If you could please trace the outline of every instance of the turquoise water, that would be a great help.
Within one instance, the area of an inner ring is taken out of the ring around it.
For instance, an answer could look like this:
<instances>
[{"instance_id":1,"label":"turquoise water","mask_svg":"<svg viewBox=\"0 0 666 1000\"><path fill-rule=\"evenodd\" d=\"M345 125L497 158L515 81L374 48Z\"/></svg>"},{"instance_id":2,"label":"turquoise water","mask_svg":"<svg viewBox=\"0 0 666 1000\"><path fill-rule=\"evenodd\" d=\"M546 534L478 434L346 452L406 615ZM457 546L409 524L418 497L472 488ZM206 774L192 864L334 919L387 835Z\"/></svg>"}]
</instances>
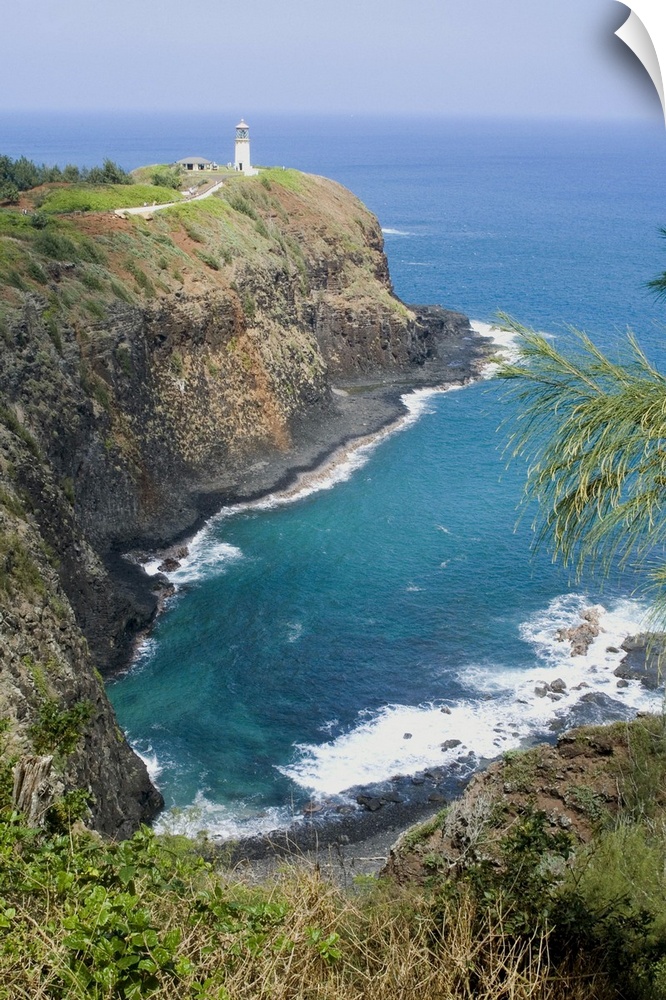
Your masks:
<instances>
[{"instance_id":1,"label":"turquoise water","mask_svg":"<svg viewBox=\"0 0 666 1000\"><path fill-rule=\"evenodd\" d=\"M529 518L515 526L523 469L506 469L497 428L508 413L499 387L486 380L461 391L410 399L411 422L331 475L330 487L288 502L276 497L253 507L222 512L194 542L190 558L173 578L180 588L130 672L109 689L121 723L153 768L168 805L199 805L202 824L221 834L281 824L312 795L331 797L353 786L455 759L456 750L442 752L440 742L453 736L480 759L514 746L568 711L585 692L602 692L629 710L650 703L637 687L618 692L611 672L618 660L605 650L638 624L644 607L632 596L635 580L614 578L601 593L593 581L574 582L544 554L531 558ZM268 119L251 123L262 162L286 163L334 177L353 189L380 216L395 289L405 301L443 304L490 322L498 309L562 338L569 323L584 328L613 353L628 324L635 328L652 357L663 362L665 309L645 290L645 282L666 267L658 226L666 223L666 140L658 125L421 122L420 163L405 160L405 150L413 148L406 122ZM212 120L151 122L125 133L114 149L112 123L107 122L105 153L129 166L192 151L210 155ZM28 156L92 163L104 141L104 121L89 129L70 127L73 156L52 155L67 127L34 121ZM576 621L580 610L596 600L605 605L605 632L588 656L572 661L555 639L556 626ZM561 703L535 697L535 680L564 677L569 693Z\"/></svg>"}]
</instances>

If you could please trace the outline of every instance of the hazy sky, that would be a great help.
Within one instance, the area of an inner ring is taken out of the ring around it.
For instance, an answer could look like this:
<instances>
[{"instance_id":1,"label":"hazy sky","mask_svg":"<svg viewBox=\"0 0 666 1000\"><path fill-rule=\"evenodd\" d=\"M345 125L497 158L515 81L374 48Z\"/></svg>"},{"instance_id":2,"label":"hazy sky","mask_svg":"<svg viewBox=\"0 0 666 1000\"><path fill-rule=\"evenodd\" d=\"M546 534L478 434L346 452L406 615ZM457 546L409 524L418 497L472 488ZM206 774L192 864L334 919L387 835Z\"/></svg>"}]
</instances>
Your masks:
<instances>
[{"instance_id":1,"label":"hazy sky","mask_svg":"<svg viewBox=\"0 0 666 1000\"><path fill-rule=\"evenodd\" d=\"M16 0L4 10L0 55L0 109L228 109L289 111L591 116L660 116L659 100L639 63L613 34L629 10L612 0L306 0L77 0Z\"/></svg>"}]
</instances>

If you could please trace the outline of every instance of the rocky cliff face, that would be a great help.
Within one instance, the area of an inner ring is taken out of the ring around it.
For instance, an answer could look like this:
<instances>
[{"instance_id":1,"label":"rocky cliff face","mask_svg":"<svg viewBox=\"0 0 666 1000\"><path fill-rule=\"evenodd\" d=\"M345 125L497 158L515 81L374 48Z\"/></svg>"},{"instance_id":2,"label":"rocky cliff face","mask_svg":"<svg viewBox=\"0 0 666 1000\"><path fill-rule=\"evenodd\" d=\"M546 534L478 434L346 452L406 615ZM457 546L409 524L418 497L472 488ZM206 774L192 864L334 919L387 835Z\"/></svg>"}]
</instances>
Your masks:
<instances>
[{"instance_id":1,"label":"rocky cliff face","mask_svg":"<svg viewBox=\"0 0 666 1000\"><path fill-rule=\"evenodd\" d=\"M3 617L0 715L10 719L10 745L18 756L47 743L38 737L46 703L57 716L85 704L87 716L75 748L64 755L54 745L61 787L90 789L94 827L124 836L161 805L143 767L118 730L97 671L117 668L127 655L129 639L155 614L156 600L140 571L118 556L132 546L168 544L224 500L261 487L261 479L248 474L274 453L287 453L313 419L325 420L336 407L330 380L434 370L441 372L454 354L467 374L474 350L465 318L440 310L412 310L393 297L378 223L351 194L332 182L287 171L265 171L258 179L230 178L218 197L154 213L152 218L88 214L60 218L0 211L0 527L0 606Z\"/></svg>"}]
</instances>

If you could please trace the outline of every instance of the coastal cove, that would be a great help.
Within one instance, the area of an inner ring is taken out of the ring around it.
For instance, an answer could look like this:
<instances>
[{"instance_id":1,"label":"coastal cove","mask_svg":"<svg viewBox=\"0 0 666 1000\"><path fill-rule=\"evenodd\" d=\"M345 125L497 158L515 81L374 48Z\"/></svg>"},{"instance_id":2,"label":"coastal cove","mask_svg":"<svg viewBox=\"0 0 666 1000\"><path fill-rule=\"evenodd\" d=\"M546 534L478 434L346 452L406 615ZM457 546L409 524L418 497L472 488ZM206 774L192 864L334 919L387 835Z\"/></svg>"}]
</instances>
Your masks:
<instances>
[{"instance_id":1,"label":"coastal cove","mask_svg":"<svg viewBox=\"0 0 666 1000\"><path fill-rule=\"evenodd\" d=\"M614 693L616 658L604 651L639 627L645 607L630 599L634 583L627 578L602 593L590 583L578 587L543 556L534 563L529 555L529 531L514 535L515 507L520 495L520 470L505 471L496 431L504 416L497 389L481 383L460 393L428 399L420 423L382 444L351 480L285 509L276 501L223 513L199 539L192 560L173 576L181 588L167 619L161 621L132 674L110 692L134 744L157 770L156 781L186 814L178 820L166 813L166 828L206 828L214 836L239 836L286 825L314 798L328 817L361 794L394 795L409 803L419 784L407 790L384 784L387 778L447 766L427 792L449 797L479 764L504 750L553 733L550 725L602 720L656 704L645 691ZM493 234L464 230L452 238L470 243L471 255L450 261L425 215L442 211L438 200L426 211L421 203L416 225L411 202L383 222L393 279L399 291L419 289L419 301L448 301L424 269L449 276L462 264L467 282L481 243L495 244ZM335 616L319 611L310 620L299 602L283 599L287 579L311 595L322 583L306 564L310 558L334 584L326 597L332 603L343 591L364 598L366 586L387 609L391 623L374 624L371 605L343 609ZM569 661L568 651L553 641L557 627L574 624L586 607L599 601L608 609L607 631L585 663ZM226 697L216 702L216 684L206 667L188 673L186 648L178 640L195 616L195 665L207 660L207 640L235 651L224 667ZM535 682L561 676L572 686L599 681L564 706L533 697ZM608 264L602 244L575 232L580 266L592 288ZM441 556L430 573L451 574L451 548L459 565L431 605L419 601L429 556ZM558 198L552 199L557 227L548 229L550 252L565 255L565 226L571 223ZM198 709L196 724L181 704L202 683L214 722L207 728ZM350 548L376 567L340 576L327 558L344 565ZM280 675L306 695L306 722L274 680ZM458 471L453 493L450 478L437 478L431 493L423 487L423 472L440 466ZM529 308L549 330L559 330L566 306L561 299L547 322L532 298ZM243 594L229 578L238 578L259 603L258 624L245 616ZM640 287L633 289L631 304L653 327L653 305ZM177 721L150 682L157 675L175 692ZM381 587L398 564L405 569L400 602ZM393 526L367 544L369 513ZM161 642L177 651L179 681L159 654ZM573 168L575 145L569 134L571 174L563 180L584 186L585 168ZM322 513L299 525L295 507L322 503ZM350 531L333 554L326 551L338 520ZM216 606L238 622L238 631L214 624ZM514 259L508 276L509 306L521 274ZM596 329L608 325L612 300L595 312ZM354 704L344 703L360 669L362 695ZM376 492L373 482L388 466L396 469ZM442 752L439 744L459 738L464 748ZM334 514L337 491L349 491L349 500ZM571 310L590 318L588 296ZM433 515L415 523L414 510L422 506ZM263 558L266 549L272 551L274 576ZM449 492L453 506L442 509L441 494ZM186 608L205 591L204 607ZM507 252L518 248L509 226ZM445 212L463 212L458 203L447 202ZM237 651L250 639L249 660ZM497 263L506 271L511 259L503 254ZM396 621L413 620L402 635ZM515 218L515 240L526 240ZM406 538L399 550L394 539L399 531ZM443 705L458 712L453 717L440 713ZM394 506L383 506L386 495L397 498ZM339 636L349 630L349 651ZM510 208L518 213L518 188ZM554 288L539 288L547 301ZM406 650L402 667L395 649ZM267 693L265 713L257 703ZM326 534L322 547L311 542Z\"/></svg>"},{"instance_id":2,"label":"coastal cove","mask_svg":"<svg viewBox=\"0 0 666 1000\"><path fill-rule=\"evenodd\" d=\"M80 416L72 454L55 451L51 490L64 510L69 502L87 543L46 526L96 663L104 670L120 724L150 770L168 806L157 827L235 839L287 827L295 816L353 839L397 815L400 823L448 798L487 760L575 723L628 717L659 702L636 681L618 688L615 672L623 637L639 630L644 613L631 573L616 574L602 590L593 579L574 581L544 554L532 557L529 514L515 527L523 469L506 465L498 430L508 413L498 385L475 378L485 349L459 314L418 306L411 313L388 294L389 280L404 302L434 303L481 318L472 326L485 335L499 308L560 338L572 322L612 349L629 320L657 364L664 356L660 309L644 285L661 267L658 226L663 220L664 144L648 125L424 123L423 163L406 165L396 142L404 122L341 123L321 122L308 135L268 126L265 162L287 161L335 177L365 200L379 218L392 276L388 278L377 224L354 198L322 179L276 170L241 193L230 188L181 228L176 208L145 222L82 217L71 221L106 247L131 246L153 276L108 306L105 320L80 337L78 319L60 333L65 406L41 427L41 399L28 400L27 423L43 449L63 435L66 407ZM179 565L168 570L176 588L127 673L119 677L132 637L150 621L156 604L149 582L126 558L173 546ZM45 319L28 298L20 326L18 365L3 375L8 392L25 383L32 357L22 330L53 354ZM603 631L586 656L573 658L556 633L601 603ZM149 161L140 142L165 141L167 121L151 123L123 164ZM27 454L23 485L37 497L45 487ZM232 218L234 252L208 262ZM113 833L124 814L116 808L98 827ZM427 386L463 384L462 391L431 392ZM78 356L88 381L76 382Z\"/></svg>"},{"instance_id":3,"label":"coastal cove","mask_svg":"<svg viewBox=\"0 0 666 1000\"><path fill-rule=\"evenodd\" d=\"M530 559L528 533L514 537L515 499L475 477L434 473L442 428L448 426L447 455L458 473L470 452L470 437L455 441L461 424L476 435L475 453L499 465L491 413L498 411L487 383L477 383L455 393L413 393L407 426L350 455L298 489L222 510L195 539L180 568L169 575L178 588L129 675L109 687L112 699L134 745L149 763L158 785L184 812L166 813L157 828L207 832L214 838L246 838L262 831L279 843L278 829L290 827L287 840L303 847L345 839L356 841L381 828L403 826L458 793L475 769L501 752L547 737L572 724L626 717L659 704L659 697L635 683L619 691L613 673L624 653L606 653L639 625L644 608L622 592L572 591L567 576L550 565L548 558ZM604 601L603 633L585 658L571 659L569 646L555 641L557 628L571 626L595 601ZM568 690L554 701L535 692L538 684L563 679ZM429 463L432 489L425 492L419 463ZM266 845L243 842L242 851L262 854Z\"/></svg>"}]
</instances>

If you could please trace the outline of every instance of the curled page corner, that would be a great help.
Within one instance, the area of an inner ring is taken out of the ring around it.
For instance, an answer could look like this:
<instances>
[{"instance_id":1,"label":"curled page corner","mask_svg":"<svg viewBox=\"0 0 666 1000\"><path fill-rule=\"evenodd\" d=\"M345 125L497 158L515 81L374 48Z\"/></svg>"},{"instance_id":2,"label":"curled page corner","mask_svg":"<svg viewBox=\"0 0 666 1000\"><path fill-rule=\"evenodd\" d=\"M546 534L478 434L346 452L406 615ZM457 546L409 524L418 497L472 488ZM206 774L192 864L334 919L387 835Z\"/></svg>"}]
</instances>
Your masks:
<instances>
[{"instance_id":1,"label":"curled page corner","mask_svg":"<svg viewBox=\"0 0 666 1000\"><path fill-rule=\"evenodd\" d=\"M666 121L666 106L662 68L666 69L666 12L664 8L664 0L625 0L618 0L626 6L630 6L631 12L627 20L615 33L634 53L642 63L649 75L659 96Z\"/></svg>"}]
</instances>

